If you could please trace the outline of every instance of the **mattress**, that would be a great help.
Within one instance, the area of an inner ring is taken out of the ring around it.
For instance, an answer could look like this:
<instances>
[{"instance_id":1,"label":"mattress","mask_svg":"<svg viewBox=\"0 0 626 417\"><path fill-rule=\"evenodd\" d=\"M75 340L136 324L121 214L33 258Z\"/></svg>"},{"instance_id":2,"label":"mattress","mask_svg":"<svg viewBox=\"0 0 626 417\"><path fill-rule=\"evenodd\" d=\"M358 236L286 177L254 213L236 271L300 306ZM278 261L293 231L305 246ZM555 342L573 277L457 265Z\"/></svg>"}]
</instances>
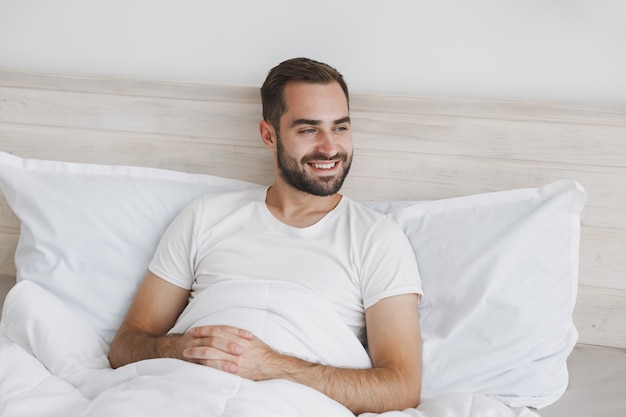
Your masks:
<instances>
[{"instance_id":1,"label":"mattress","mask_svg":"<svg viewBox=\"0 0 626 417\"><path fill-rule=\"evenodd\" d=\"M570 374L570 382L567 390L562 398L554 404L538 411L542 417L622 417L626 415L626 350L578 344L568 359L568 366Z\"/></svg>"}]
</instances>

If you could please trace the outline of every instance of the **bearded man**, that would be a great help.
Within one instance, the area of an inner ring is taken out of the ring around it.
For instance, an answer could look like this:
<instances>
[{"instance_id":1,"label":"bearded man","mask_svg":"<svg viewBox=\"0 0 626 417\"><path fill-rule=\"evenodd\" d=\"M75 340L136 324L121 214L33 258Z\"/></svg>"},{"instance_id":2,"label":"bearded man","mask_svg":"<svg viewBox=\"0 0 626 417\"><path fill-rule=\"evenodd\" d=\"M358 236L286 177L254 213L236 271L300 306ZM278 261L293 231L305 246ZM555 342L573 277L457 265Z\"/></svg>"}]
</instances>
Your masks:
<instances>
[{"instance_id":1,"label":"bearded man","mask_svg":"<svg viewBox=\"0 0 626 417\"><path fill-rule=\"evenodd\" d=\"M259 125L261 138L266 148L273 152L276 175L273 184L269 187L203 197L185 208L170 226L161 241L144 280L110 348L109 359L113 368L148 358L169 357L189 361L254 380L285 379L309 386L340 402L356 414L413 408L419 404L421 381L421 342L418 313L421 284L414 254L405 234L390 217L364 207L339 193L352 161L353 150L348 88L341 74L328 65L304 57L284 61L270 71L261 89L263 119ZM183 333L167 334L182 312L197 295L229 280L283 280L303 286L331 304L339 316L368 349L373 367L366 369L350 369L312 362L276 351L247 329L220 324L194 327Z\"/></svg>"}]
</instances>

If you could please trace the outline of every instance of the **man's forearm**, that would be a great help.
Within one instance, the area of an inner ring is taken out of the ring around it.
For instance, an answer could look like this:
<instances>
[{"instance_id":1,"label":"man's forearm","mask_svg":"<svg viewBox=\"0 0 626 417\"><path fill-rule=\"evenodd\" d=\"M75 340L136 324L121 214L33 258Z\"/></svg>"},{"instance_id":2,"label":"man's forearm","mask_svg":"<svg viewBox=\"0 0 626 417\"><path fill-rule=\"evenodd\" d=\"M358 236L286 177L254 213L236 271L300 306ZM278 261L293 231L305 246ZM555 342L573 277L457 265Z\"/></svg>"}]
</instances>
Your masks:
<instances>
[{"instance_id":1,"label":"man's forearm","mask_svg":"<svg viewBox=\"0 0 626 417\"><path fill-rule=\"evenodd\" d=\"M128 328L120 330L113 341L109 350L108 358L112 367L115 368L134 362L147 359L160 358L175 358L182 359L181 338L185 335L168 335L158 336L152 335Z\"/></svg>"},{"instance_id":2,"label":"man's forearm","mask_svg":"<svg viewBox=\"0 0 626 417\"><path fill-rule=\"evenodd\" d=\"M264 375L252 379L287 379L313 388L341 403L355 413L372 412L380 413L392 410L400 410L417 407L420 401L421 378L419 372L412 373L402 370L397 371L387 368L360 369L338 368L313 363L289 356L277 354L264 365Z\"/></svg>"},{"instance_id":3,"label":"man's forearm","mask_svg":"<svg viewBox=\"0 0 626 417\"><path fill-rule=\"evenodd\" d=\"M154 335L139 328L123 324L113 340L109 352L109 360L112 367L119 367L129 363L152 358L175 358L205 365L228 372L238 373L237 360L238 356L242 354L244 350L241 344L249 341L253 336L249 331L229 326L205 326L193 328L183 334Z\"/></svg>"}]
</instances>

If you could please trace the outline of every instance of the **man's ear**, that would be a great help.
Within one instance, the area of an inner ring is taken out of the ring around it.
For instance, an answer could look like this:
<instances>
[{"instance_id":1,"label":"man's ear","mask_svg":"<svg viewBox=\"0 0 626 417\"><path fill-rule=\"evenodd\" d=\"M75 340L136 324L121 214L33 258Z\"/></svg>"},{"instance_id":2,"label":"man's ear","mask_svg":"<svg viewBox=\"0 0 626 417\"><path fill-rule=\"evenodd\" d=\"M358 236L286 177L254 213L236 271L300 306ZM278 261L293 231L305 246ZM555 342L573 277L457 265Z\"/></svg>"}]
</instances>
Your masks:
<instances>
[{"instance_id":1,"label":"man's ear","mask_svg":"<svg viewBox=\"0 0 626 417\"><path fill-rule=\"evenodd\" d=\"M276 135L275 130L271 124L265 120L261 120L259 127L261 137L266 147L271 150L275 150L276 146Z\"/></svg>"}]
</instances>

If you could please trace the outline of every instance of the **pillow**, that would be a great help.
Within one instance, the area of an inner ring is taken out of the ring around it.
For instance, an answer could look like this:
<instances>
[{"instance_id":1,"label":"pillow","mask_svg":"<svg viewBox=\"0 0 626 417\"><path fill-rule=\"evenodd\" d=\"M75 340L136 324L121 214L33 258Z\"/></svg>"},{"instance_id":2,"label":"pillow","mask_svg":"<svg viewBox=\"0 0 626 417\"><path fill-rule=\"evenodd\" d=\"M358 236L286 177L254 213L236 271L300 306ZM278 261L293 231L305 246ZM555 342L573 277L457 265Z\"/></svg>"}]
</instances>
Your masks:
<instances>
[{"instance_id":1,"label":"pillow","mask_svg":"<svg viewBox=\"0 0 626 417\"><path fill-rule=\"evenodd\" d=\"M566 361L578 338L572 315L577 295L580 218L586 195L579 183L563 180L539 188L506 191L421 203L395 203L388 207L409 237L418 261L425 296L420 308L423 343L423 397L429 397L450 392L475 392L493 396L513 407L531 406L539 409L559 399L569 383Z\"/></svg>"},{"instance_id":2,"label":"pillow","mask_svg":"<svg viewBox=\"0 0 626 417\"><path fill-rule=\"evenodd\" d=\"M142 280L163 231L179 211L192 200L202 195L259 186L251 183L212 176L141 167L111 166L24 159L0 151L0 185L9 205L21 222L20 236L15 256L18 282L24 280L33 281L56 296L88 320L107 342L111 341L125 314L136 289Z\"/></svg>"},{"instance_id":3,"label":"pillow","mask_svg":"<svg viewBox=\"0 0 626 417\"><path fill-rule=\"evenodd\" d=\"M373 209L393 215L409 237L419 264L425 296L420 308L423 343L423 398L449 392L475 392L495 396L508 405L541 407L556 401L567 387L566 359L578 337L571 318L576 295L580 214L586 197L581 186L573 181L560 181L540 188L515 190L427 202L363 202ZM230 179L147 168L93 165L22 159L0 152L0 184L10 206L23 223L16 255L18 281L28 280L39 284L87 319L107 342L112 339L145 272L162 232L181 208L200 195L259 186Z\"/></svg>"},{"instance_id":4,"label":"pillow","mask_svg":"<svg viewBox=\"0 0 626 417\"><path fill-rule=\"evenodd\" d=\"M21 281L12 288L7 297L3 309L3 317L0 327L1 333L33 355L54 375L59 377L75 386L81 385L89 375L102 370L111 371L107 356L108 346L88 322L56 297L31 281Z\"/></svg>"}]
</instances>

